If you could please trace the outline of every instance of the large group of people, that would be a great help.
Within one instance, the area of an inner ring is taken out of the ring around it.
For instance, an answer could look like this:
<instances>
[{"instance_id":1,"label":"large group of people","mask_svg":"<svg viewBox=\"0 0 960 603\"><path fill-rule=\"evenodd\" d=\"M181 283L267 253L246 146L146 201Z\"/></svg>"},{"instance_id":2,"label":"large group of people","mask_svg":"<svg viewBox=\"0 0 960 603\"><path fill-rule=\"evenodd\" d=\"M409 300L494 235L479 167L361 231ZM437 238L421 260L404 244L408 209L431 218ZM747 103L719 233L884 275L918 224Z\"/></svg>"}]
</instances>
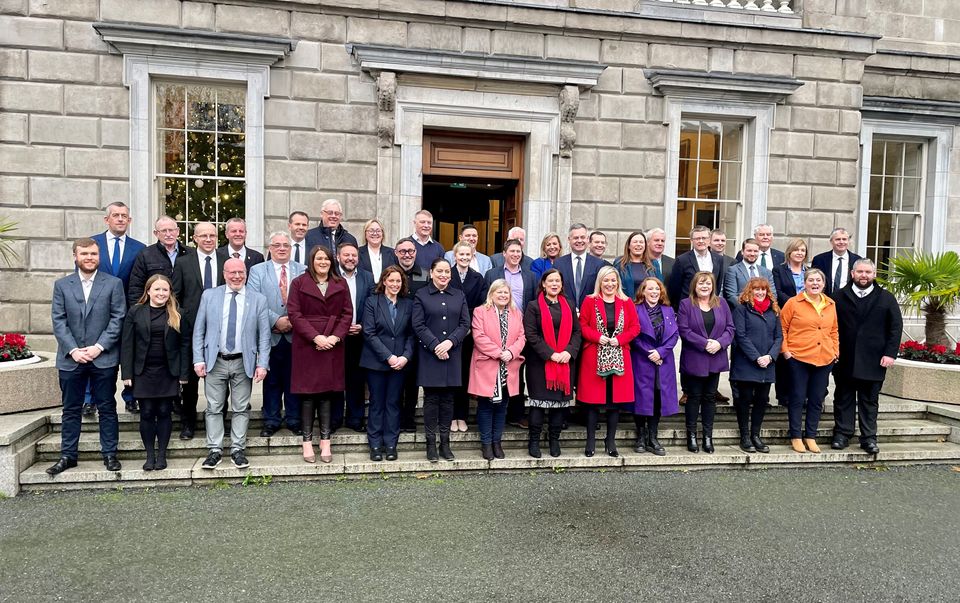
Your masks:
<instances>
[{"instance_id":1,"label":"large group of people","mask_svg":"<svg viewBox=\"0 0 960 603\"><path fill-rule=\"evenodd\" d=\"M697 225L689 234L690 251L673 258L665 255L667 234L660 228L630 232L618 257L606 261L607 236L580 223L569 226L565 243L555 231L543 236L536 259L526 255L526 231L511 227L501 252L490 256L477 252L478 228L463 224L457 244L447 251L433 237L433 217L426 209L416 212L410 234L388 247L384 224L373 218L363 225L362 244L344 227L341 203L328 198L315 228L303 210L291 213L287 230L269 235L264 255L246 246L246 224L238 217L224 223L227 244L217 248L218 227L206 222L191 224L193 247L181 245L178 222L164 215L154 225L155 244L143 245L126 234L131 220L125 203L106 207L106 232L72 243L76 271L55 283L52 314L63 399L62 456L48 471L52 476L76 465L81 416L99 413L101 451L108 471L120 470L115 395L118 368L127 410L139 413L146 471L164 470L174 415L180 415L180 439L194 438L200 379L207 401L204 420L208 454L201 467L213 470L223 459L225 409L231 410L229 455L236 468L249 466L245 451L253 384L263 384L263 438L285 427L302 438L304 462L332 462L332 433L343 427L367 433L371 461L396 460L400 433L416 430L415 415L421 388L427 460L454 460L450 432L467 431L471 397L475 398L482 456L489 460L505 458L502 440L507 422L528 429L528 455L538 458L545 423L551 457L561 456L561 433L571 419L586 423L585 456L593 456L602 409L606 424L603 453L618 457L616 435L621 413L632 414L637 433L634 451L665 455L658 433L660 420L684 409L688 451L714 453L713 428L721 373L728 372L742 449L749 453L771 451L760 435L772 388L788 411L790 444L797 453L820 452L816 440L830 373L835 377L833 448L846 448L858 422L861 448L878 453L876 429L879 388L899 346L902 321L896 299L876 283L876 266L849 251L849 233L840 227L830 234L831 250L808 260L805 240L792 239L783 253L773 247L773 228L762 223L742 242L736 260L725 253L726 233Z\"/></svg>"}]
</instances>

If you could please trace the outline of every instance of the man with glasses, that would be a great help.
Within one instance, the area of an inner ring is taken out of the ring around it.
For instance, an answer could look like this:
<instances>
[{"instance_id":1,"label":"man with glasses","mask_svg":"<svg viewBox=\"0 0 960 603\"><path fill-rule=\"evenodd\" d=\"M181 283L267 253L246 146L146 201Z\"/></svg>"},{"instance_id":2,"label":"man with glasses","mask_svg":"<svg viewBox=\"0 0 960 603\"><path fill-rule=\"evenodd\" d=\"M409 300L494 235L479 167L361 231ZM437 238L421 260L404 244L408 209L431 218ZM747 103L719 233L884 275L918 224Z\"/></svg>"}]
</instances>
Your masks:
<instances>
[{"instance_id":1,"label":"man with glasses","mask_svg":"<svg viewBox=\"0 0 960 603\"><path fill-rule=\"evenodd\" d=\"M715 293L720 295L723 290L723 256L713 251L709 246L711 233L711 229L701 224L693 228L690 233L690 238L693 249L677 257L668 285L668 292L670 300L677 305L683 298L688 297L690 284L695 274L702 271L712 272L715 278Z\"/></svg>"},{"instance_id":2,"label":"man with glasses","mask_svg":"<svg viewBox=\"0 0 960 603\"><path fill-rule=\"evenodd\" d=\"M343 211L341 203L337 200L331 198L324 201L321 207L321 220L317 227L307 231L305 239L307 254L316 245L322 245L328 249L334 255L339 245L343 243L351 243L356 246L358 245L355 237L344 228L341 222L343 217Z\"/></svg>"},{"instance_id":3,"label":"man with glasses","mask_svg":"<svg viewBox=\"0 0 960 603\"><path fill-rule=\"evenodd\" d=\"M145 282L155 274L162 274L172 279L174 267L176 260L187 252L187 248L179 243L180 230L173 218L163 215L156 220L153 232L157 240L155 244L142 249L135 259L131 270L127 295L128 306L135 304L143 294Z\"/></svg>"},{"instance_id":4,"label":"man with glasses","mask_svg":"<svg viewBox=\"0 0 960 603\"><path fill-rule=\"evenodd\" d=\"M785 262L785 253L772 247L774 237L772 225L766 224L758 224L753 231L753 238L757 240L760 250L760 254L758 258L758 265L773 271L774 268ZM741 261L741 256L738 252L737 261Z\"/></svg>"},{"instance_id":5,"label":"man with glasses","mask_svg":"<svg viewBox=\"0 0 960 603\"><path fill-rule=\"evenodd\" d=\"M417 291L427 285L430 273L416 264L417 247L410 238L404 238L397 242L394 249L398 259L398 265L404 272L407 278L408 290L408 298L413 299ZM415 417L419 394L419 388L417 384L417 374L416 353L408 362L404 386L404 392L401 402L401 433L416 433L416 422Z\"/></svg>"}]
</instances>

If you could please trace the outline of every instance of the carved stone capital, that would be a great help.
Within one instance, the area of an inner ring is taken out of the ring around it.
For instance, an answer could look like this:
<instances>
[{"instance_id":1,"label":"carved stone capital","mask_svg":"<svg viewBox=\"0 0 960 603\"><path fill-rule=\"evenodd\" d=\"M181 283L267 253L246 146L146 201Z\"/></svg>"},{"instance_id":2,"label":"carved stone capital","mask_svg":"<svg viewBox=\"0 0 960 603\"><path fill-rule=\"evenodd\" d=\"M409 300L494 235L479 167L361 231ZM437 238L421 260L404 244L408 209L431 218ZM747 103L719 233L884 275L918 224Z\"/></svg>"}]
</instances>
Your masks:
<instances>
[{"instance_id":1,"label":"carved stone capital","mask_svg":"<svg viewBox=\"0 0 960 603\"><path fill-rule=\"evenodd\" d=\"M561 122L560 129L560 139L559 144L561 157L571 157L576 140L576 133L574 128L574 124L579 106L579 90L578 86L568 85L562 88L559 95L559 110Z\"/></svg>"},{"instance_id":2,"label":"carved stone capital","mask_svg":"<svg viewBox=\"0 0 960 603\"><path fill-rule=\"evenodd\" d=\"M377 79L377 98L379 114L378 119L378 131L379 147L388 148L394 144L395 124L395 111L397 86L396 73L386 71L380 73Z\"/></svg>"}]
</instances>

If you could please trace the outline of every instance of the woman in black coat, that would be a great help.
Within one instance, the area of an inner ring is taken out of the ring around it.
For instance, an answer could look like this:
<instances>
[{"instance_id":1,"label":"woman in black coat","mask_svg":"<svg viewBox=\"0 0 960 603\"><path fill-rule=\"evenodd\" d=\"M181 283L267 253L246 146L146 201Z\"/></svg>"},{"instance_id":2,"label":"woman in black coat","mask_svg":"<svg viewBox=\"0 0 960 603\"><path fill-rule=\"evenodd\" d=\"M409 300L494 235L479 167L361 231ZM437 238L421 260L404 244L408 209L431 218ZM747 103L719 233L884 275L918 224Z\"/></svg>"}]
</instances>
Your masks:
<instances>
[{"instance_id":1,"label":"woman in black coat","mask_svg":"<svg viewBox=\"0 0 960 603\"><path fill-rule=\"evenodd\" d=\"M463 291L471 318L474 310L486 301L487 287L483 276L469 266L475 255L475 249L468 242L459 242L453 248L455 264L452 269L452 275L450 286ZM466 390L469 379L470 363L474 348L472 334L468 334L463 341L461 362L462 370L462 384L454 391L454 412L450 427L452 431L467 431L467 422L469 411L469 395Z\"/></svg>"},{"instance_id":2,"label":"woman in black coat","mask_svg":"<svg viewBox=\"0 0 960 603\"><path fill-rule=\"evenodd\" d=\"M549 414L549 439L551 456L557 457L561 455L560 438L566 409L573 401L573 387L576 377L576 361L581 345L581 328L574 309L570 307L563 293L562 273L555 269L548 269L540 278L539 293L534 301L527 304L523 322L528 351L525 355L526 385L528 396L526 404L529 410L529 428L528 453L535 458L542 458L539 446L545 412Z\"/></svg>"},{"instance_id":3,"label":"woman in black coat","mask_svg":"<svg viewBox=\"0 0 960 603\"><path fill-rule=\"evenodd\" d=\"M453 416L453 389L462 384L462 370L461 345L471 326L469 311L463 292L449 286L451 279L451 266L444 258L437 258L432 262L430 270L431 283L417 292L414 301L412 322L414 331L420 343L418 355L417 382L424 390L423 416L427 448L427 459L431 462L438 462L437 439L438 432L440 437L440 453L446 461L455 459L450 447L450 426Z\"/></svg>"},{"instance_id":4,"label":"woman in black coat","mask_svg":"<svg viewBox=\"0 0 960 603\"><path fill-rule=\"evenodd\" d=\"M137 303L126 314L121 337L121 378L125 386L132 386L132 393L140 404L140 433L146 454L145 471L162 470L167 467L166 454L172 428L172 411L174 402L180 396L180 384L187 383L190 352L190 341L181 335L180 328L181 318L170 280L162 274L155 274L146 281L143 293Z\"/></svg>"},{"instance_id":5,"label":"woman in black coat","mask_svg":"<svg viewBox=\"0 0 960 603\"><path fill-rule=\"evenodd\" d=\"M414 339L411 320L413 301L406 297L407 291L406 277L398 266L388 266L383 272L374 294L367 299L362 316L364 342L359 365L366 370L370 396L367 430L371 461L382 461L384 452L388 461L397 460L397 447L400 431L400 400L409 361L413 356Z\"/></svg>"},{"instance_id":6,"label":"woman in black coat","mask_svg":"<svg viewBox=\"0 0 960 603\"><path fill-rule=\"evenodd\" d=\"M775 380L775 361L779 355L783 338L778 306L766 277L755 277L747 282L739 299L739 304L734 307L733 316L735 331L735 344L732 348L730 377L739 429L741 449L747 452L769 452L769 448L759 436L769 397L770 386Z\"/></svg>"}]
</instances>

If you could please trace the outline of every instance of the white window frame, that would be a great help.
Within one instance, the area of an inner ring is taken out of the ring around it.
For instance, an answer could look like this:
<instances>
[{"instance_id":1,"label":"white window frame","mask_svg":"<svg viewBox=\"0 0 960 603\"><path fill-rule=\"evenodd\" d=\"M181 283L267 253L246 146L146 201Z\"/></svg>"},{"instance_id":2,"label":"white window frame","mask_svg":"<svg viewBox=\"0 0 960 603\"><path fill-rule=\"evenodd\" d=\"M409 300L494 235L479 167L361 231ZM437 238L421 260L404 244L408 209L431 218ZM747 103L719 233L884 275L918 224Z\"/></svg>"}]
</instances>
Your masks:
<instances>
[{"instance_id":1,"label":"white window frame","mask_svg":"<svg viewBox=\"0 0 960 603\"><path fill-rule=\"evenodd\" d=\"M866 254L869 219L869 202L873 144L875 137L925 143L926 154L923 207L921 213L921 250L936 254L947 250L946 238L947 213L949 196L950 152L953 142L953 126L924 123L904 122L863 117L860 137L861 147L860 198L858 208L856 237L854 241L856 252L862 255Z\"/></svg>"}]
</instances>

